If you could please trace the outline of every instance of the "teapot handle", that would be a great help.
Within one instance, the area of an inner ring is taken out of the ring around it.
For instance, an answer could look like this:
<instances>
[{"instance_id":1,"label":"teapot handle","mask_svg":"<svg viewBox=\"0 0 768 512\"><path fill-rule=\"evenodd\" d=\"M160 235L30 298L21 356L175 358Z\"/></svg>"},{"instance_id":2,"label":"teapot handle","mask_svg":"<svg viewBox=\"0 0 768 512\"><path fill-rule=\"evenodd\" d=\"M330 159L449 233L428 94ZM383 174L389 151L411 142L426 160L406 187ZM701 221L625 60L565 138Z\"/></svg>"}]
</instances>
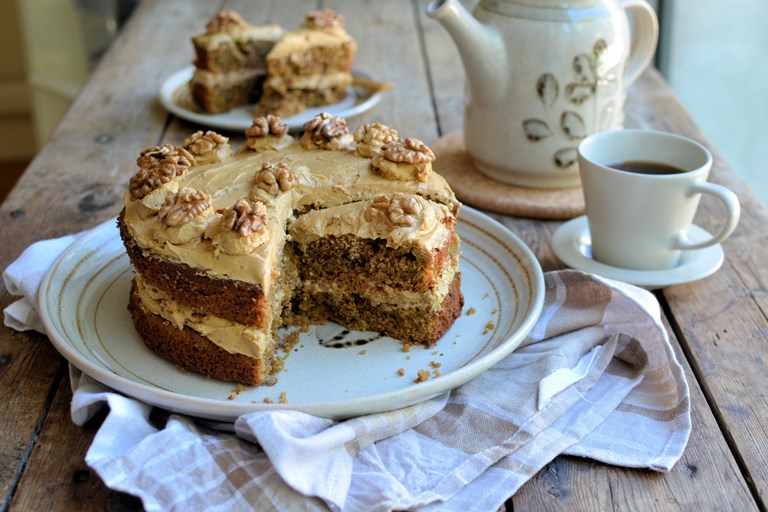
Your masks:
<instances>
[{"instance_id":1,"label":"teapot handle","mask_svg":"<svg viewBox=\"0 0 768 512\"><path fill-rule=\"evenodd\" d=\"M627 86L635 81L651 62L657 46L659 29L657 16L653 8L644 0L619 0L619 6L624 9L634 22L632 29L630 52L627 64Z\"/></svg>"}]
</instances>

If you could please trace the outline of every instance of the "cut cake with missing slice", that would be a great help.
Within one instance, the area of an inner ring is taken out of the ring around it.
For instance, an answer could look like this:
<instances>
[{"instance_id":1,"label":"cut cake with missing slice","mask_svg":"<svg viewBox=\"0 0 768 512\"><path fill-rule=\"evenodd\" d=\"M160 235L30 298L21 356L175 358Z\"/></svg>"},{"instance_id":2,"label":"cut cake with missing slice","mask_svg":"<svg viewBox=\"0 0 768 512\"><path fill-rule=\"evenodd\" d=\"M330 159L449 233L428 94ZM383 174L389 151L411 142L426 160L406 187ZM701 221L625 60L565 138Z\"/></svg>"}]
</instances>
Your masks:
<instances>
[{"instance_id":1,"label":"cut cake with missing slice","mask_svg":"<svg viewBox=\"0 0 768 512\"><path fill-rule=\"evenodd\" d=\"M153 351L180 366L218 379L249 384L263 384L283 366L277 329L335 320L351 329L378 331L408 344L435 345L460 314L463 304L458 267L460 242L455 228L460 204L443 178L431 170L432 152L416 138L401 139L396 131L378 123L363 125L351 135L344 120L323 113L307 123L300 141L290 136L278 117L256 118L243 148L233 156L226 138L213 132L197 132L180 147L168 145L145 150L138 159L139 169L131 180L118 223L135 275L128 307L138 333Z\"/></svg>"}]
</instances>

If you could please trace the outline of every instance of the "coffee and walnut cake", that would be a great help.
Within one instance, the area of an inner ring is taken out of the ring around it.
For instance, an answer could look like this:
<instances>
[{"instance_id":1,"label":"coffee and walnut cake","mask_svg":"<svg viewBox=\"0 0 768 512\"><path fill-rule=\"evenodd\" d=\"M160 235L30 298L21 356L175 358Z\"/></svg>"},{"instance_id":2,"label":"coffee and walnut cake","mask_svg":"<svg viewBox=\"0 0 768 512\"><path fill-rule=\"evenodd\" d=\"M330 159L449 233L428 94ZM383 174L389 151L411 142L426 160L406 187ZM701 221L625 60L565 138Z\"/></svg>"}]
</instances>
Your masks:
<instances>
[{"instance_id":1,"label":"coffee and walnut cake","mask_svg":"<svg viewBox=\"0 0 768 512\"><path fill-rule=\"evenodd\" d=\"M226 137L211 131L195 133L180 146L166 145L144 150L137 160L139 171L131 178L118 225L135 273L128 306L136 328L149 348L183 368L228 381L259 385L280 368L278 328L335 321L350 329L377 331L409 344L434 345L460 315L463 303L458 266L460 241L455 229L460 204L443 178L432 170L433 153L419 139L401 138L397 131L378 123L366 124L351 133L343 119L324 113L307 122L299 140L294 139L277 116L256 117L243 147L234 154Z\"/></svg>"},{"instance_id":2,"label":"coffee and walnut cake","mask_svg":"<svg viewBox=\"0 0 768 512\"><path fill-rule=\"evenodd\" d=\"M237 12L230 10L220 11L207 25L205 33L192 38L196 54L194 75L190 82L190 89L195 103L205 112L218 114L242 105L255 104L255 115L271 114L287 117L311 107L319 107L339 102L345 98L353 81L352 69L357 42L344 30L344 17L329 9L308 12L302 26L286 32L278 25L250 25Z\"/></svg>"}]
</instances>

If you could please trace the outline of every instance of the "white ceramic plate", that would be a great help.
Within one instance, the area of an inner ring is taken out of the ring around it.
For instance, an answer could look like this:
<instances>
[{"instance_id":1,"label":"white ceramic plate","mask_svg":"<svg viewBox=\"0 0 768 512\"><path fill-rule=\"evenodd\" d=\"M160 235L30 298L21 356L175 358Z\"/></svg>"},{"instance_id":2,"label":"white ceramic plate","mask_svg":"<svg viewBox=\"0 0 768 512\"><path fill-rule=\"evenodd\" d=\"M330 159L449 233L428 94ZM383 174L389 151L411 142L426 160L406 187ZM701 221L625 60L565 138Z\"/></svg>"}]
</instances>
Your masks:
<instances>
[{"instance_id":1,"label":"white ceramic plate","mask_svg":"<svg viewBox=\"0 0 768 512\"><path fill-rule=\"evenodd\" d=\"M672 269L656 271L633 270L614 267L592 259L591 254L591 241L588 223L586 216L581 216L567 222L558 228L552 239L552 249L561 261L572 268L589 272L612 279L622 281L648 289L657 289L672 285L690 282L709 276L720 268L724 259L724 253L720 244L693 251L683 251L679 265ZM693 224L689 231L689 238L695 242L710 239L711 235L705 230Z\"/></svg>"},{"instance_id":2,"label":"white ceramic plate","mask_svg":"<svg viewBox=\"0 0 768 512\"><path fill-rule=\"evenodd\" d=\"M343 418L404 407L430 398L464 383L505 357L517 347L533 327L542 309L544 294L543 274L537 261L525 244L497 221L464 206L458 228L462 241L462 290L466 299L462 315L434 348L414 347L403 353L401 342L369 332L347 331L331 321L303 334L273 386L242 387L183 371L147 349L133 327L127 307L132 271L114 223L105 224L79 239L57 261L43 279L39 294L39 306L49 337L60 353L79 369L112 388L150 404L194 416L229 421L247 412L275 408L292 408L325 417ZM414 383L418 370L427 369L432 375L426 382ZM278 404L281 393L287 398L287 404ZM434 376L434 365L439 363L440 376ZM263 403L268 396L275 404Z\"/></svg>"},{"instance_id":3,"label":"white ceramic plate","mask_svg":"<svg viewBox=\"0 0 768 512\"><path fill-rule=\"evenodd\" d=\"M253 105L247 105L219 114L207 114L194 104L187 82L192 78L195 68L191 66L178 71L167 78L161 87L159 99L162 105L171 113L181 118L207 127L235 131L243 131L251 127L253 118ZM301 130L305 123L321 112L328 112L336 116L348 118L358 115L370 109L379 102L382 93L354 85L349 88L348 97L339 103L308 109L293 116L285 118L282 121L288 125L290 130ZM373 79L361 71L353 70L354 77L366 80Z\"/></svg>"}]
</instances>

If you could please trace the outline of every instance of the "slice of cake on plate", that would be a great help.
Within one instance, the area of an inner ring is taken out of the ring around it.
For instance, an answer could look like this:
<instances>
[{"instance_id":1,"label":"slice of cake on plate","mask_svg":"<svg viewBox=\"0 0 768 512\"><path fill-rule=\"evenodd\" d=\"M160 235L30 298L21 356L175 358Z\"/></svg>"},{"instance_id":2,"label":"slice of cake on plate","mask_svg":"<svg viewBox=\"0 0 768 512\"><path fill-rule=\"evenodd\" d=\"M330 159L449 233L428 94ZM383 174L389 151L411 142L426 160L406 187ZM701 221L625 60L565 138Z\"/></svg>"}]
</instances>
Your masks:
<instances>
[{"instance_id":1,"label":"slice of cake on plate","mask_svg":"<svg viewBox=\"0 0 768 512\"><path fill-rule=\"evenodd\" d=\"M129 307L137 331L152 350L182 367L223 380L252 384L264 384L282 365L278 329L287 326L304 326L334 320L350 329L377 331L410 344L435 345L460 314L463 303L458 266L460 241L455 229L460 204L443 178L431 170L433 153L418 139L401 139L396 131L378 123L365 125L350 133L344 120L324 113L309 121L300 140L293 139L278 117L256 118L243 148L233 155L226 138L213 132L193 134L181 147L166 145L145 150L138 159L139 170L131 180L119 222L120 232L135 272Z\"/></svg>"},{"instance_id":2,"label":"slice of cake on plate","mask_svg":"<svg viewBox=\"0 0 768 512\"><path fill-rule=\"evenodd\" d=\"M338 103L346 98L353 81L352 68L356 50L356 41L344 30L344 17L329 9L307 13L304 25L287 32L277 25L252 25L244 21L238 13L228 10L218 13L207 25L205 33L192 38L196 54L194 74L189 84L194 102L203 111L213 114L225 112L240 106L255 104L256 115L276 115L287 118L308 108Z\"/></svg>"},{"instance_id":3,"label":"slice of cake on plate","mask_svg":"<svg viewBox=\"0 0 768 512\"><path fill-rule=\"evenodd\" d=\"M263 93L256 107L256 115L272 114L287 117L309 108L337 103L346 98L353 81L352 69L356 50L356 42L345 30L343 16L329 9L309 13L303 25L284 34L267 56L267 77L263 85Z\"/></svg>"},{"instance_id":4,"label":"slice of cake on plate","mask_svg":"<svg viewBox=\"0 0 768 512\"><path fill-rule=\"evenodd\" d=\"M196 56L194 63L196 68L190 83L190 89L195 103L206 112L211 113L225 112L235 107L254 103L259 99L263 82L266 77L266 56L283 33L283 29L276 25L265 25L257 26L246 23L237 12L226 10L217 14L207 25L205 33L195 36L192 40Z\"/></svg>"}]
</instances>

